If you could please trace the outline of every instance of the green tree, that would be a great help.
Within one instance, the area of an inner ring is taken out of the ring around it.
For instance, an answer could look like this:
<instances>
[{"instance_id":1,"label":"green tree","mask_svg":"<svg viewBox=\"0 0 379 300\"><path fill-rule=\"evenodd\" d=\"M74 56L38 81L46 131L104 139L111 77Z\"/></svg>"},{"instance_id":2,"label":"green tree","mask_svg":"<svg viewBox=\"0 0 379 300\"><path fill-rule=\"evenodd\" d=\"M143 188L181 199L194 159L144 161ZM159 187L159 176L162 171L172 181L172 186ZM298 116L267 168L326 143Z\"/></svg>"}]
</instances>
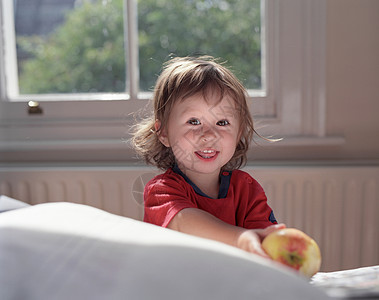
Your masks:
<instances>
[{"instance_id":1,"label":"green tree","mask_svg":"<svg viewBox=\"0 0 379 300\"><path fill-rule=\"evenodd\" d=\"M19 46L24 50L32 54L34 58L28 60L21 66L20 85L22 93L60 93L83 92L114 92L125 91L125 56L124 51L122 1L118 0L105 3L101 1L85 2L78 8L67 14L66 21L46 38L40 37L26 37L18 39Z\"/></svg>"},{"instance_id":2,"label":"green tree","mask_svg":"<svg viewBox=\"0 0 379 300\"><path fill-rule=\"evenodd\" d=\"M244 0L205 0L201 1L193 0L142 0L138 2L139 8L139 47L140 63L143 67L141 71L141 85L145 90L154 85L155 75L159 72L161 64L171 56L204 55L211 55L227 62L228 66L232 68L241 81L249 88L260 88L261 82L260 57L260 11L259 0L248 1Z\"/></svg>"},{"instance_id":3,"label":"green tree","mask_svg":"<svg viewBox=\"0 0 379 300\"><path fill-rule=\"evenodd\" d=\"M260 57L260 17L259 0L202 0L139 0L138 5L140 84L142 90L152 89L163 62L174 56L203 55L211 55L219 58L227 63L248 88L259 88L261 84ZM20 87L22 93L59 93L82 92L125 92L125 79L126 69L123 34L123 13L122 0L95 1L87 1L67 14L65 22L46 38L42 37L22 37L18 39L18 46L24 51L28 52L33 56L20 67Z\"/></svg>"}]
</instances>

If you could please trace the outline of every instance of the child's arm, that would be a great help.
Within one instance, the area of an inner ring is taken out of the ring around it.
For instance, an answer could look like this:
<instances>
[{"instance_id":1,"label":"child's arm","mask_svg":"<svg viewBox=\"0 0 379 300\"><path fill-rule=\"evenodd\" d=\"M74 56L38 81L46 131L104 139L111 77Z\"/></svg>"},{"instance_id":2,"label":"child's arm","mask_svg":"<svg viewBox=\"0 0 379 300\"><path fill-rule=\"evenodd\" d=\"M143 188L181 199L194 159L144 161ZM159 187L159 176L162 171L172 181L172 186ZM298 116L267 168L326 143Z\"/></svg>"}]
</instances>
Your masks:
<instances>
[{"instance_id":1,"label":"child's arm","mask_svg":"<svg viewBox=\"0 0 379 300\"><path fill-rule=\"evenodd\" d=\"M168 228L201 237L216 240L237 247L249 252L257 254L264 257L268 257L261 246L261 242L265 236L274 231L285 227L284 223L270 226L265 229L246 229L228 224L222 221L210 214L202 210L195 208L186 208L177 213L168 225Z\"/></svg>"}]
</instances>

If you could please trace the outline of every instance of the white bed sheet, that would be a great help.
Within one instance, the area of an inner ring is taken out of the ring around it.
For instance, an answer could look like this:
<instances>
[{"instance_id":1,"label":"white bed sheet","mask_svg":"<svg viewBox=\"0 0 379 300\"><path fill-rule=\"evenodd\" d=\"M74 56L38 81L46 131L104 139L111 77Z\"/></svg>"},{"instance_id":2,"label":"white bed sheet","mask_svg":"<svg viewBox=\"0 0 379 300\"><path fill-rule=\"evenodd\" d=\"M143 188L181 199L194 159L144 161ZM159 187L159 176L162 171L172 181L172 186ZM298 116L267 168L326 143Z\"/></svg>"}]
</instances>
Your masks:
<instances>
[{"instance_id":1,"label":"white bed sheet","mask_svg":"<svg viewBox=\"0 0 379 300\"><path fill-rule=\"evenodd\" d=\"M134 220L114 215L92 207L69 203L51 203L32 206L1 213L0 218L0 300L19 299L41 300L80 299L207 299L308 299L312 300L329 299L323 291L313 286L305 279L288 270L233 247L216 242L191 236Z\"/></svg>"},{"instance_id":2,"label":"white bed sheet","mask_svg":"<svg viewBox=\"0 0 379 300\"><path fill-rule=\"evenodd\" d=\"M311 283L321 288L327 292L327 294L335 298L350 299L379 299L379 265L374 266L364 267L354 269L331 272L320 272L314 275L311 280Z\"/></svg>"}]
</instances>

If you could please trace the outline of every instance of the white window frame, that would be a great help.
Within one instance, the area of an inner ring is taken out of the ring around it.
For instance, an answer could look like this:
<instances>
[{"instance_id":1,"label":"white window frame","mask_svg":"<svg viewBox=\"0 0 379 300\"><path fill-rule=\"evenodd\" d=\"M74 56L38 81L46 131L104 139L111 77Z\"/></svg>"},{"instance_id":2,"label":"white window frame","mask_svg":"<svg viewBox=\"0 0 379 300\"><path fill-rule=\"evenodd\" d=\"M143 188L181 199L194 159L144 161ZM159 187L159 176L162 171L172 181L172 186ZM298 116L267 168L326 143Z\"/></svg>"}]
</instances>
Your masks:
<instances>
[{"instance_id":1,"label":"white window frame","mask_svg":"<svg viewBox=\"0 0 379 300\"><path fill-rule=\"evenodd\" d=\"M117 150L126 151L122 159L132 159L133 154L123 141L128 138L127 130L133 119L130 113L137 111L146 106L150 94L138 92L138 55L137 8L134 0L124 0L126 17L125 27L131 47L129 47L127 57L129 67L127 76L128 80L129 94L22 95L17 95L17 87L13 79L17 77L15 50L8 46L14 42L14 33L4 30L4 23L14 22L7 6L13 1L1 0L0 76L0 153L7 153L7 157L12 161L12 152L22 151L28 153L34 159L44 159L37 153L60 149L59 156L54 160L65 160L76 157L72 153L89 150L100 152L96 159L107 160L109 154L106 150ZM262 75L263 86L261 91L251 93L250 105L260 133L284 139L273 146L287 145L328 144L338 144L344 142L340 137L326 137L325 122L326 94L325 89L326 0L262 0L262 36L266 43L262 43L262 62L266 64L266 68ZM38 101L45 112L41 115L27 115L27 104L29 100ZM63 150L71 150L69 158L61 155ZM260 124L266 126L260 129ZM9 101L10 95L13 101Z\"/></svg>"}]
</instances>

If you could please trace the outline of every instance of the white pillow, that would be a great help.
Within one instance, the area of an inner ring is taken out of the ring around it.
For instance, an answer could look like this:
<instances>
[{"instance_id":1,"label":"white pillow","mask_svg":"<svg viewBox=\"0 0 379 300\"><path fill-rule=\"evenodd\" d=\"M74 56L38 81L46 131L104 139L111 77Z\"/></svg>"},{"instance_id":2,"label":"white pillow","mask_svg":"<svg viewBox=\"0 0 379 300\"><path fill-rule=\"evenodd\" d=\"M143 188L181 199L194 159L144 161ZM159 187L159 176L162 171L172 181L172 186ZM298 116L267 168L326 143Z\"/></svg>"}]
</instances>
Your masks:
<instances>
[{"instance_id":1,"label":"white pillow","mask_svg":"<svg viewBox=\"0 0 379 300\"><path fill-rule=\"evenodd\" d=\"M56 300L95 299L219 299L316 299L329 299L322 291L310 285L308 281L295 274L239 249L216 242L191 236L134 220L114 215L92 207L77 204L63 203L48 203L2 213L0 219L0 299Z\"/></svg>"},{"instance_id":2,"label":"white pillow","mask_svg":"<svg viewBox=\"0 0 379 300\"><path fill-rule=\"evenodd\" d=\"M23 202L9 197L4 195L0 195L0 213L3 212L7 211L21 208L31 206L28 204Z\"/></svg>"}]
</instances>

